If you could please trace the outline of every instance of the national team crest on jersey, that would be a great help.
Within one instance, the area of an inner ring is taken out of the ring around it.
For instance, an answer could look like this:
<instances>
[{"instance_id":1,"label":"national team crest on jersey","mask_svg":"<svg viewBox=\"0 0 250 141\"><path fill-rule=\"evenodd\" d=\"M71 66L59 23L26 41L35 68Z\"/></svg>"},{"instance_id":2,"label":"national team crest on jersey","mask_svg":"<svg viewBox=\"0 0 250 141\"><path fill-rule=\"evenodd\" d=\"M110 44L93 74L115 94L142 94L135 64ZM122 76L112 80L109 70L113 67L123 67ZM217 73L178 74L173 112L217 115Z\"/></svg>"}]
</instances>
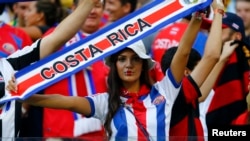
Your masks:
<instances>
[{"instance_id":1,"label":"national team crest on jersey","mask_svg":"<svg viewBox=\"0 0 250 141\"><path fill-rule=\"evenodd\" d=\"M15 49L14 45L13 45L10 43L5 43L5 45L4 43L2 47L3 49L3 50L10 54L14 53L16 49Z\"/></svg>"},{"instance_id":2,"label":"national team crest on jersey","mask_svg":"<svg viewBox=\"0 0 250 141\"><path fill-rule=\"evenodd\" d=\"M166 101L164 97L165 96L160 95L156 97L152 103L155 105L158 105L165 102Z\"/></svg>"}]
</instances>

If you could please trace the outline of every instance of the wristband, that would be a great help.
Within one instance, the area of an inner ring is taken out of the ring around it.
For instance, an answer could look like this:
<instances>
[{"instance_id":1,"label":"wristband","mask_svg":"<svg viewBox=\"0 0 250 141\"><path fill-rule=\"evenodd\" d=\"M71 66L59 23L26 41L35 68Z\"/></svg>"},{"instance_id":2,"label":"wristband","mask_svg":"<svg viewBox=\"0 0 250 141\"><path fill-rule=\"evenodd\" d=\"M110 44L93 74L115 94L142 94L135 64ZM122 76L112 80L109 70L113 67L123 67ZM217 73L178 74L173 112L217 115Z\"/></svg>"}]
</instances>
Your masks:
<instances>
[{"instance_id":1,"label":"wristband","mask_svg":"<svg viewBox=\"0 0 250 141\"><path fill-rule=\"evenodd\" d=\"M196 19L201 20L206 17L206 14L201 12L195 12L194 15Z\"/></svg>"},{"instance_id":2,"label":"wristband","mask_svg":"<svg viewBox=\"0 0 250 141\"><path fill-rule=\"evenodd\" d=\"M223 9L216 9L215 8L214 13L218 13L222 15L223 16L224 16L224 12L225 13Z\"/></svg>"}]
</instances>

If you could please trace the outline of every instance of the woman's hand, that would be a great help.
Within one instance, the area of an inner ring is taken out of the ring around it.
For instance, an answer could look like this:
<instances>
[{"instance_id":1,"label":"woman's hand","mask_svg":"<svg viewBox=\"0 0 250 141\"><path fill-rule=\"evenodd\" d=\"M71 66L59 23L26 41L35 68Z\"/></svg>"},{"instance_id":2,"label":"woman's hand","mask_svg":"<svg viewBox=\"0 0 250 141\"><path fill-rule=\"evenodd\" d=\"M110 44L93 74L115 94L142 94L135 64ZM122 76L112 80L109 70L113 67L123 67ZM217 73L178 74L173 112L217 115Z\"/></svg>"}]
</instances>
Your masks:
<instances>
[{"instance_id":1,"label":"woman's hand","mask_svg":"<svg viewBox=\"0 0 250 141\"><path fill-rule=\"evenodd\" d=\"M239 46L238 42L233 40L232 40L225 42L223 46L222 51L220 58L220 61L227 61L230 56L231 56L235 49L236 48Z\"/></svg>"},{"instance_id":2,"label":"woman's hand","mask_svg":"<svg viewBox=\"0 0 250 141\"><path fill-rule=\"evenodd\" d=\"M220 9L224 10L225 8L225 6L226 0L213 0L212 5L211 5L214 11L216 9Z\"/></svg>"},{"instance_id":3,"label":"woman's hand","mask_svg":"<svg viewBox=\"0 0 250 141\"><path fill-rule=\"evenodd\" d=\"M17 88L15 76L13 75L11 79L11 80L8 81L8 85L6 87L7 90L10 91L17 93Z\"/></svg>"}]
</instances>

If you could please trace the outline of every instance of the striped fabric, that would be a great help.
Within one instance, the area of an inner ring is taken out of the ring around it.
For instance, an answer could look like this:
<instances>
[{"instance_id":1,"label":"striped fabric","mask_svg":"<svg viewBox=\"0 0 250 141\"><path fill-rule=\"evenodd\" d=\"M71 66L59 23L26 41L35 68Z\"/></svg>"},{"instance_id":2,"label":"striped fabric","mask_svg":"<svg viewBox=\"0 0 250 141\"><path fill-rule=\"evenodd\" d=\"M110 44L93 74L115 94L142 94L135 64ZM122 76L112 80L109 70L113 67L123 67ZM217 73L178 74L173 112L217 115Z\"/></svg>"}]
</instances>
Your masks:
<instances>
[{"instance_id":1,"label":"striped fabric","mask_svg":"<svg viewBox=\"0 0 250 141\"><path fill-rule=\"evenodd\" d=\"M44 108L43 123L43 133L44 137L56 137L60 136L72 138L73 137L80 137L84 139L92 135L98 136L102 137L104 135L102 126L101 122L97 119L91 118L87 118L77 113L64 110L52 109L48 108ZM102 60L94 63L86 69L84 69L46 88L44 91L45 94L48 95L56 93L67 96L90 96L97 93L105 92L107 87L106 82L106 76L108 73L108 69ZM63 48L66 48L73 44L78 42L82 39L88 36L81 32L78 32L75 36L70 39L64 46ZM60 119L60 121L57 120Z\"/></svg>"},{"instance_id":2,"label":"striped fabric","mask_svg":"<svg viewBox=\"0 0 250 141\"><path fill-rule=\"evenodd\" d=\"M202 95L201 94L199 88L196 84L194 80L189 75L188 79L184 79L182 87L172 109L172 113L170 125L170 136L171 136L170 140L173 141L203 141L204 139L204 135L202 126L201 122L199 118L200 114L199 113L199 108L198 97Z\"/></svg>"},{"instance_id":3,"label":"striped fabric","mask_svg":"<svg viewBox=\"0 0 250 141\"><path fill-rule=\"evenodd\" d=\"M206 7L213 1L209 0L202 0L196 1L192 3L185 1L185 3L182 1L173 1L157 0L147 5L136 11L133 15L129 15L121 19L109 26L107 26L101 30L91 35L87 40L81 40L78 45L76 43L74 47L72 46L68 49L63 50L60 52L55 53L48 58L31 65L24 70L28 69L32 69L32 75L30 71L18 71L16 74L16 79L18 83L18 96L13 97L13 96L0 99L0 103L18 98L24 99L31 95L60 80L65 78L78 71L88 66L93 62L108 56L113 53L117 52L117 51L142 38L146 37L149 33L153 32L182 17L188 15L193 12ZM61 64L63 64L65 71L60 71L60 73L56 73L53 71L53 75L46 76L46 72ZM78 63L74 65L66 65L68 56L69 58L73 57ZM115 39L119 37L120 39Z\"/></svg>"},{"instance_id":4,"label":"striped fabric","mask_svg":"<svg viewBox=\"0 0 250 141\"><path fill-rule=\"evenodd\" d=\"M112 139L115 140L146 140L146 136L139 126L136 120L137 119L139 120L142 126L146 129L149 134L150 138L154 140L169 140L168 135L169 137L169 129L171 113L171 109L180 89L180 85L176 84L170 71L168 71L166 75L160 82L156 83L150 91L148 95L144 95L131 104L127 105L121 106L112 120L111 127L113 134ZM108 93L103 94L95 95L88 97L93 113L91 115L99 119L104 123L108 110ZM121 99L125 104L127 101L131 101L130 98L122 97L121 95ZM133 114L126 108L129 107L133 113Z\"/></svg>"},{"instance_id":5,"label":"striped fabric","mask_svg":"<svg viewBox=\"0 0 250 141\"><path fill-rule=\"evenodd\" d=\"M26 47L24 48L26 49L19 50L12 54L6 58L0 58L0 65L1 79L1 83L6 83L1 85L4 86L11 78L12 74L14 74L15 70L17 70L21 69L25 67L33 62L37 61L39 58L39 46L40 40L30 46ZM2 112L0 114L0 137L7 141L11 141L14 139L13 138L17 137L20 129L21 119L21 103L17 101L10 101L5 103L1 104L1 108ZM0 88L2 89L1 93L2 95L3 92L4 96L11 95L5 88Z\"/></svg>"},{"instance_id":6,"label":"striped fabric","mask_svg":"<svg viewBox=\"0 0 250 141\"><path fill-rule=\"evenodd\" d=\"M247 118L242 118L241 114L242 115L247 115L247 108L246 97L248 93L248 87L247 89L248 81L249 69L248 64L243 51L242 52L242 47L238 47L235 52L232 56L222 72L214 88L215 92L210 105L207 113L206 120L208 127L214 126L229 125L242 125L246 124Z\"/></svg>"}]
</instances>

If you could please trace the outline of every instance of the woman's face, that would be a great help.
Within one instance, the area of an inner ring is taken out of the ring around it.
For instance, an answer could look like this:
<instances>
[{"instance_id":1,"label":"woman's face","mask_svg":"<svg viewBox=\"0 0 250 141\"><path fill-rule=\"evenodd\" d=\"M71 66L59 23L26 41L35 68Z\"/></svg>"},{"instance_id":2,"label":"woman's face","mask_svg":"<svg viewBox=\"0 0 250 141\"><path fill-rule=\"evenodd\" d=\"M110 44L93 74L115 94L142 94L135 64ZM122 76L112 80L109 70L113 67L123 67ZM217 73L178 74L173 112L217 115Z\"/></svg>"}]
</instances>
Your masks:
<instances>
[{"instance_id":1,"label":"woman's face","mask_svg":"<svg viewBox=\"0 0 250 141\"><path fill-rule=\"evenodd\" d=\"M29 3L29 6L27 10L24 15L25 21L25 25L27 26L38 25L38 24L42 19L42 13L38 13L37 10L36 5L36 1L33 1Z\"/></svg>"},{"instance_id":2,"label":"woman's face","mask_svg":"<svg viewBox=\"0 0 250 141\"><path fill-rule=\"evenodd\" d=\"M143 61L133 50L129 49L125 49L120 55L119 53L117 60L116 65L118 73L118 74L120 78L123 82L124 84L126 83L130 84L134 83L138 83L141 74L143 63Z\"/></svg>"}]
</instances>

